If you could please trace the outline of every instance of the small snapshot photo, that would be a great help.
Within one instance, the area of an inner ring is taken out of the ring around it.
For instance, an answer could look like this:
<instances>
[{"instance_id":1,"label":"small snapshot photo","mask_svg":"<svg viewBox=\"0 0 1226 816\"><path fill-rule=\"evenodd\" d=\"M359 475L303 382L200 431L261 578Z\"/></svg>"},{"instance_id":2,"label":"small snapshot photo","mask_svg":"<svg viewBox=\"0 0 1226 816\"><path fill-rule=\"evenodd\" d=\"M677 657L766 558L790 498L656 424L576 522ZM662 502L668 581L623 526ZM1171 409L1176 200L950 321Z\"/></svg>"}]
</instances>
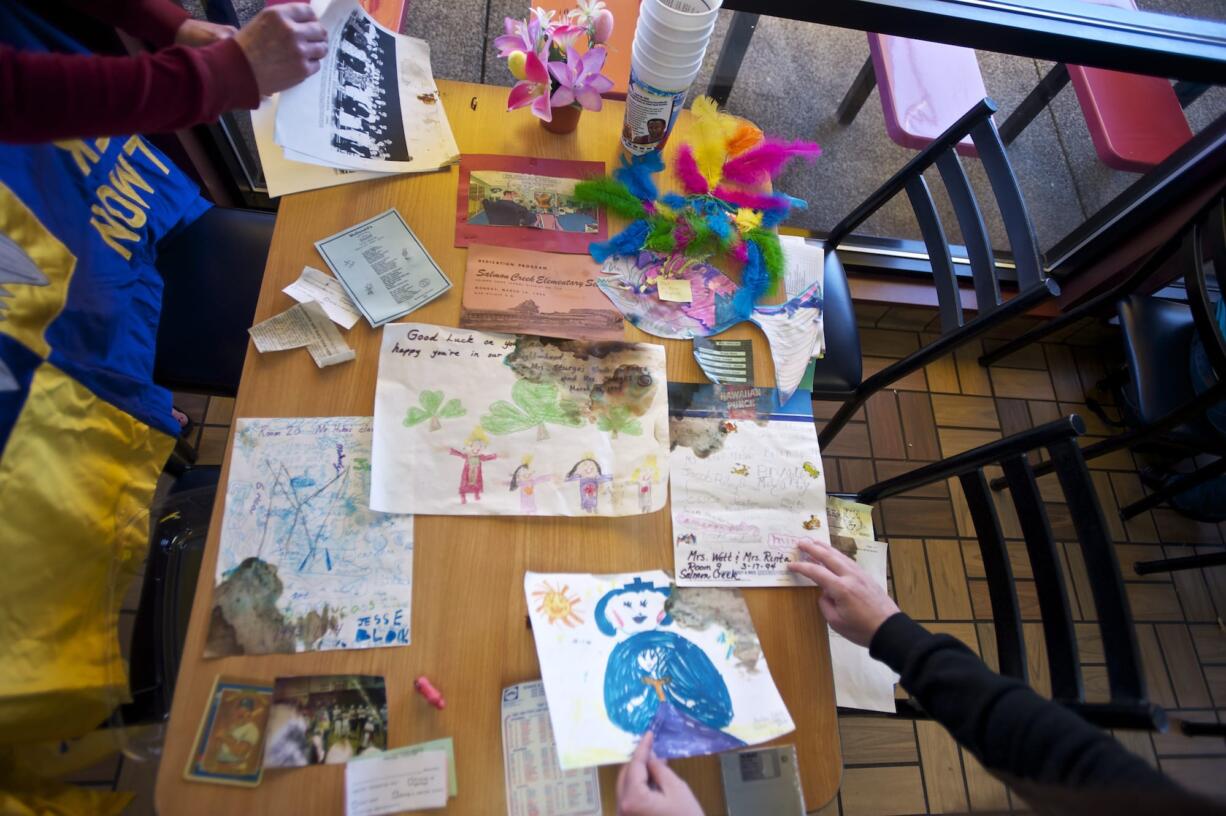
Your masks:
<instances>
[{"instance_id":1,"label":"small snapshot photo","mask_svg":"<svg viewBox=\"0 0 1226 816\"><path fill-rule=\"evenodd\" d=\"M456 247L466 247L474 243L528 250L586 255L591 243L605 240L608 235L608 217L603 207L575 200L575 188L580 181L605 175L605 163L514 156L469 154L461 157L456 212Z\"/></svg>"},{"instance_id":2,"label":"small snapshot photo","mask_svg":"<svg viewBox=\"0 0 1226 816\"><path fill-rule=\"evenodd\" d=\"M595 234L599 227L596 207L579 203L572 197L577 179L488 170L480 170L470 173L467 224L480 226L523 227L577 233Z\"/></svg>"},{"instance_id":3,"label":"small snapshot photo","mask_svg":"<svg viewBox=\"0 0 1226 816\"><path fill-rule=\"evenodd\" d=\"M367 753L385 751L387 744L387 705L384 677L359 675L281 677L275 681L265 757L265 767L297 767L321 764L340 764Z\"/></svg>"},{"instance_id":4,"label":"small snapshot photo","mask_svg":"<svg viewBox=\"0 0 1226 816\"><path fill-rule=\"evenodd\" d=\"M395 36L377 27L364 13L355 10L346 20L342 29L335 59L331 106L331 146L338 152L360 158L399 161L411 161L403 126L397 80Z\"/></svg>"}]
</instances>

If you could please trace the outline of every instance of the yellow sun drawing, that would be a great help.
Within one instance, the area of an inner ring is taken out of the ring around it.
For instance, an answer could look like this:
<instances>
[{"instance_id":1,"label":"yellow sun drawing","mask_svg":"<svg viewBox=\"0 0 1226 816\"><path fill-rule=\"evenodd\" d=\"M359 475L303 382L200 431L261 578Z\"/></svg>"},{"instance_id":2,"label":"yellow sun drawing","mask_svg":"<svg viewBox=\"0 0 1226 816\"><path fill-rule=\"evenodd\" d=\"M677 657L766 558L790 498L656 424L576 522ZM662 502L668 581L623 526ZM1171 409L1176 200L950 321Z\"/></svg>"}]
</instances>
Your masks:
<instances>
[{"instance_id":1,"label":"yellow sun drawing","mask_svg":"<svg viewBox=\"0 0 1226 816\"><path fill-rule=\"evenodd\" d=\"M550 624L561 622L571 628L584 622L577 609L580 599L576 596L568 597L569 586L563 585L560 589L552 587L548 582L542 582L532 594L541 600L536 610L545 614Z\"/></svg>"}]
</instances>

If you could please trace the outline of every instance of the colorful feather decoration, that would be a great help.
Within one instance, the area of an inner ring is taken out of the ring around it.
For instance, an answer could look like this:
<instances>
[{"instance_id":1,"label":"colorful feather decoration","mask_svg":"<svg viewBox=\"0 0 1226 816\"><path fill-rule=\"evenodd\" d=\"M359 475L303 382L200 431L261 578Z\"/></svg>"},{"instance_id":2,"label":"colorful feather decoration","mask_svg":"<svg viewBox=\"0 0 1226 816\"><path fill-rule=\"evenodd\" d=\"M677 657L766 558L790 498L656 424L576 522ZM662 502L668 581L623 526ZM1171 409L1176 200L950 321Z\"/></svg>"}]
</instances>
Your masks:
<instances>
[{"instance_id":1,"label":"colorful feather decoration","mask_svg":"<svg viewBox=\"0 0 1226 816\"><path fill-rule=\"evenodd\" d=\"M714 196L734 206L765 211L781 209L785 212L791 207L791 198L781 194L771 194L757 193L721 185L714 190Z\"/></svg>"},{"instance_id":2,"label":"colorful feather decoration","mask_svg":"<svg viewBox=\"0 0 1226 816\"><path fill-rule=\"evenodd\" d=\"M778 236L775 232L767 229L758 228L750 231L745 235L746 240L756 246L762 257L762 265L766 273L768 282L764 294L772 294L776 291L783 276L783 252Z\"/></svg>"},{"instance_id":3,"label":"colorful feather decoration","mask_svg":"<svg viewBox=\"0 0 1226 816\"><path fill-rule=\"evenodd\" d=\"M816 143L801 141L786 142L768 138L756 147L728 161L723 167L723 178L727 181L753 185L765 183L778 175L791 158L804 158L810 161L815 160L822 152Z\"/></svg>"},{"instance_id":4,"label":"colorful feather decoration","mask_svg":"<svg viewBox=\"0 0 1226 816\"><path fill-rule=\"evenodd\" d=\"M636 255L643 246L649 230L649 223L644 220L636 220L620 233L607 241L600 243L593 242L589 246L589 253L596 262L602 263L610 257L624 255Z\"/></svg>"},{"instance_id":5,"label":"colorful feather decoration","mask_svg":"<svg viewBox=\"0 0 1226 816\"><path fill-rule=\"evenodd\" d=\"M727 141L726 148L729 156L737 156L758 145L765 138L763 133L755 124L743 120L738 123L737 129Z\"/></svg>"},{"instance_id":6,"label":"colorful feather decoration","mask_svg":"<svg viewBox=\"0 0 1226 816\"><path fill-rule=\"evenodd\" d=\"M631 219L642 219L648 216L642 201L638 198L621 182L608 177L580 181L575 185L574 196L577 200L606 207L610 211L620 216Z\"/></svg>"},{"instance_id":7,"label":"colorful feather decoration","mask_svg":"<svg viewBox=\"0 0 1226 816\"><path fill-rule=\"evenodd\" d=\"M738 123L735 118L720 112L714 100L705 96L700 96L695 99L691 109L693 116L693 123L691 129L691 142L698 169L712 188L718 185L722 176L722 168L727 157L727 140L736 130Z\"/></svg>"},{"instance_id":8,"label":"colorful feather decoration","mask_svg":"<svg viewBox=\"0 0 1226 816\"><path fill-rule=\"evenodd\" d=\"M663 157L659 151L653 151L644 155L634 157L628 160L624 155L621 160L621 167L613 173L614 178L622 183L632 195L645 202L655 200L659 194L652 176L663 170Z\"/></svg>"},{"instance_id":9,"label":"colorful feather decoration","mask_svg":"<svg viewBox=\"0 0 1226 816\"><path fill-rule=\"evenodd\" d=\"M674 169L676 176L682 187L689 195L706 195L709 191L708 181L700 171L697 165L692 148L687 144L683 144L678 150L675 158Z\"/></svg>"}]
</instances>

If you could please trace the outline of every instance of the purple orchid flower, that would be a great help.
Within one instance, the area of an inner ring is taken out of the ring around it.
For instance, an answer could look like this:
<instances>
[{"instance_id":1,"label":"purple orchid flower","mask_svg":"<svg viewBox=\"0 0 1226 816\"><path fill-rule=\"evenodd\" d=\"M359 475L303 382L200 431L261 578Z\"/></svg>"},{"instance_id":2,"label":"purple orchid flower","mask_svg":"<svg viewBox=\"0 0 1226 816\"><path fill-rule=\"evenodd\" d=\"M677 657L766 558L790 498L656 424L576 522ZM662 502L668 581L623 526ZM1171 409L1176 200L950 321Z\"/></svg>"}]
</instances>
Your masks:
<instances>
[{"instance_id":1,"label":"purple orchid flower","mask_svg":"<svg viewBox=\"0 0 1226 816\"><path fill-rule=\"evenodd\" d=\"M574 48L567 49L567 62L549 62L549 69L559 86L553 94L551 105L559 107L577 102L584 108L591 110L600 110L602 105L602 94L613 87L613 82L600 73L606 58L606 50L602 47L594 47L581 56Z\"/></svg>"},{"instance_id":2,"label":"purple orchid flower","mask_svg":"<svg viewBox=\"0 0 1226 816\"><path fill-rule=\"evenodd\" d=\"M551 83L549 73L540 57L534 51L528 51L524 67L525 79L519 82L511 89L508 99L508 110L514 110L531 104L532 113L547 123L552 120L552 112L550 94Z\"/></svg>"},{"instance_id":3,"label":"purple orchid flower","mask_svg":"<svg viewBox=\"0 0 1226 816\"><path fill-rule=\"evenodd\" d=\"M494 44L498 51L500 57L505 58L515 51L521 51L527 54L540 53L539 43L541 31L540 22L534 17L530 17L526 22L507 17L504 21L504 34L494 39Z\"/></svg>"},{"instance_id":4,"label":"purple orchid flower","mask_svg":"<svg viewBox=\"0 0 1226 816\"><path fill-rule=\"evenodd\" d=\"M557 46L560 51L564 52L574 47L581 37L586 37L587 31L586 27L575 25L558 25L553 28L551 32L552 43Z\"/></svg>"}]
</instances>

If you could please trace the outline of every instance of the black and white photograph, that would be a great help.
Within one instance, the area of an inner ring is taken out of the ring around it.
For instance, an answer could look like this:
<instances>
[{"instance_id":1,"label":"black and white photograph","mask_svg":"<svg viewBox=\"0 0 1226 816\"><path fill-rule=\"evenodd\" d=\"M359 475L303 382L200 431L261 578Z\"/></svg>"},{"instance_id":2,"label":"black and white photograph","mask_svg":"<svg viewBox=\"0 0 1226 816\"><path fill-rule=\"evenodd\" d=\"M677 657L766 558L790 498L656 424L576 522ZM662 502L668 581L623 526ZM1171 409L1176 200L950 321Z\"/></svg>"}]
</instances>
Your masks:
<instances>
[{"instance_id":1,"label":"black and white photograph","mask_svg":"<svg viewBox=\"0 0 1226 816\"><path fill-rule=\"evenodd\" d=\"M375 24L366 14L355 10L347 18L340 33L339 45L333 65L334 77L330 117L332 128L330 143L337 151L362 158L395 161L411 161L403 129L397 78L395 37Z\"/></svg>"}]
</instances>

